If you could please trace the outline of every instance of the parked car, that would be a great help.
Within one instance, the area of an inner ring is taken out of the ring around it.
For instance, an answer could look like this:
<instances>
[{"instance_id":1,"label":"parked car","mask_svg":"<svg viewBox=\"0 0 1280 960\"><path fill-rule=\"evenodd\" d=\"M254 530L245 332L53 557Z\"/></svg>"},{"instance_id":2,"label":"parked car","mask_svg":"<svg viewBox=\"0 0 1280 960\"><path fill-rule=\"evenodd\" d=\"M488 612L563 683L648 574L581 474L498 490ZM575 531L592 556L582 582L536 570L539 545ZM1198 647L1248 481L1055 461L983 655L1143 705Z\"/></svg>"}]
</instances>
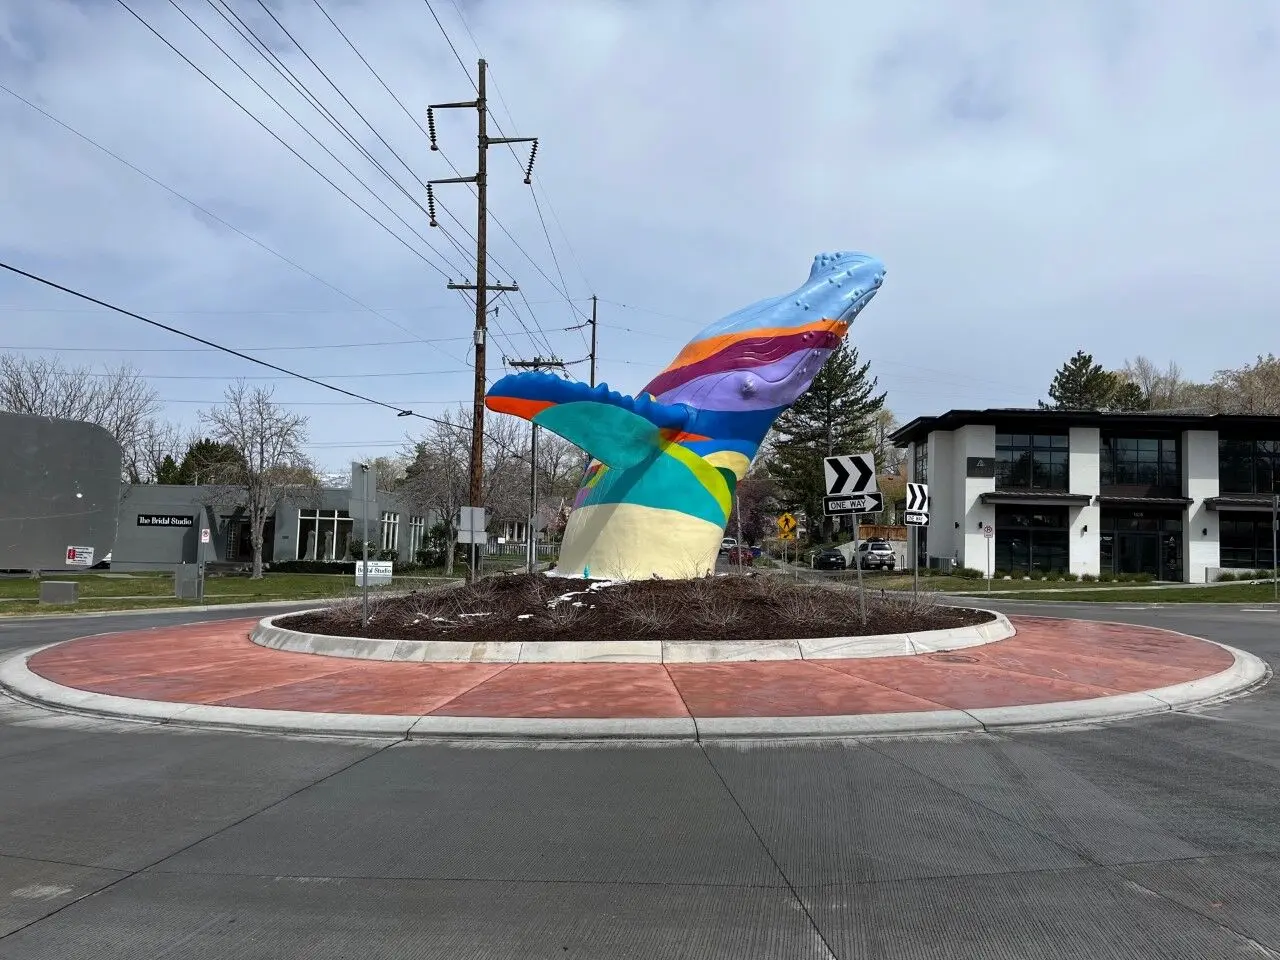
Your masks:
<instances>
[{"instance_id":1,"label":"parked car","mask_svg":"<svg viewBox=\"0 0 1280 960\"><path fill-rule=\"evenodd\" d=\"M888 541L881 539L865 541L859 547L859 563L862 569L875 569L894 570L896 566L896 554L892 546Z\"/></svg>"},{"instance_id":2,"label":"parked car","mask_svg":"<svg viewBox=\"0 0 1280 960\"><path fill-rule=\"evenodd\" d=\"M812 563L813 569L822 570L845 570L847 566L846 558L840 550L832 548L817 551L813 556Z\"/></svg>"},{"instance_id":3,"label":"parked car","mask_svg":"<svg viewBox=\"0 0 1280 960\"><path fill-rule=\"evenodd\" d=\"M723 537L719 551L721 555L727 554L731 550L737 546L737 542L736 538L730 537Z\"/></svg>"},{"instance_id":4,"label":"parked car","mask_svg":"<svg viewBox=\"0 0 1280 960\"><path fill-rule=\"evenodd\" d=\"M754 562L754 555L750 547L742 546L735 546L730 548L726 556L727 562L731 565L737 565L752 566Z\"/></svg>"}]
</instances>

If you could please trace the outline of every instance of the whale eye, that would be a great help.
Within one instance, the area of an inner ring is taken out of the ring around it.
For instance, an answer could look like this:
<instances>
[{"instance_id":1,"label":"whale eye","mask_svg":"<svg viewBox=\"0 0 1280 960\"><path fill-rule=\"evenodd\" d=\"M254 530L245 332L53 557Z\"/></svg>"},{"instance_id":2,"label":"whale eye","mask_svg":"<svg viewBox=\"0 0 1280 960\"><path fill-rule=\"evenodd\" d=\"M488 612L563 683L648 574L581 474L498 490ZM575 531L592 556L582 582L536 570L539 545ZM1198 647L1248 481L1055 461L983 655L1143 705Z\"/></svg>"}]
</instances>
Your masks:
<instances>
[{"instance_id":1,"label":"whale eye","mask_svg":"<svg viewBox=\"0 0 1280 960\"><path fill-rule=\"evenodd\" d=\"M740 393L745 397L750 396L756 392L756 382L754 377L749 375L743 377L740 383Z\"/></svg>"}]
</instances>

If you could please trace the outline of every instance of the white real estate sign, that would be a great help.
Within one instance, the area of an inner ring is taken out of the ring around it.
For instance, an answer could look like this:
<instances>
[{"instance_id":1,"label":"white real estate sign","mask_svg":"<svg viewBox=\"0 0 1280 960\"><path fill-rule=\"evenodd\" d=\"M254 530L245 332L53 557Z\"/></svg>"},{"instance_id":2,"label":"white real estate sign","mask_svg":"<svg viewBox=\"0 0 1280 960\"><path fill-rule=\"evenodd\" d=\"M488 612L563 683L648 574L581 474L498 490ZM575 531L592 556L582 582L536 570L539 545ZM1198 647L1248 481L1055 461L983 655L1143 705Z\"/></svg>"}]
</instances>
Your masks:
<instances>
[{"instance_id":1,"label":"white real estate sign","mask_svg":"<svg viewBox=\"0 0 1280 960\"><path fill-rule=\"evenodd\" d=\"M373 585L387 585L392 582L393 570L393 561L368 561L368 584ZM355 579L358 586L364 584L364 560L356 561Z\"/></svg>"}]
</instances>

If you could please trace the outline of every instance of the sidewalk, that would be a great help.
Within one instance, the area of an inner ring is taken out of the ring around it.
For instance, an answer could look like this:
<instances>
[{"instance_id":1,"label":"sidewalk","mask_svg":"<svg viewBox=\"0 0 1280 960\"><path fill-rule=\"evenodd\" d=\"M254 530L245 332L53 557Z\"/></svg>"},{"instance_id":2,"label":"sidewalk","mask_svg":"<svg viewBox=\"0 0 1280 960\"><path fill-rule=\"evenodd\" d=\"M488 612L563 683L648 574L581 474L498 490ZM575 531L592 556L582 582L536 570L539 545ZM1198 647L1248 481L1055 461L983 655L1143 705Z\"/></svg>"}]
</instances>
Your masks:
<instances>
[{"instance_id":1,"label":"sidewalk","mask_svg":"<svg viewBox=\"0 0 1280 960\"><path fill-rule=\"evenodd\" d=\"M504 663L367 661L280 651L257 646L247 638L256 620L240 619L86 637L20 655L0 665L0 686L22 699L74 712L187 725L349 736L526 739L691 739L866 736L979 731L1019 725L1077 723L1165 712L1246 690L1268 676L1265 663L1246 653L1172 631L1120 624L1015 616L1016 636L961 651L858 659L743 661L708 663Z\"/></svg>"}]
</instances>

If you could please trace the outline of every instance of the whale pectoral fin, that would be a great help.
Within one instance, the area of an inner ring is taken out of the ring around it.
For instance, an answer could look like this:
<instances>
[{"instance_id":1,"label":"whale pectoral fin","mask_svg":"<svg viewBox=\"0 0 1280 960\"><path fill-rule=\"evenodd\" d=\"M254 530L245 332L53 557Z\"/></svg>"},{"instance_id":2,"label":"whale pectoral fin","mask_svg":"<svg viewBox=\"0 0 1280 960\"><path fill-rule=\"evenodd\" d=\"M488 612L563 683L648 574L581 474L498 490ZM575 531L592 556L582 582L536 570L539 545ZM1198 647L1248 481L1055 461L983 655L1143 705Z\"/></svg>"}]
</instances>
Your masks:
<instances>
[{"instance_id":1,"label":"whale pectoral fin","mask_svg":"<svg viewBox=\"0 0 1280 960\"><path fill-rule=\"evenodd\" d=\"M595 387L539 372L509 375L496 382L487 394L485 403L488 409L521 417L546 428L587 451L592 457L611 468L625 468L657 455L673 434L678 436L693 412L683 404L669 405L657 403L645 394L637 398L611 391L603 384Z\"/></svg>"}]
</instances>

